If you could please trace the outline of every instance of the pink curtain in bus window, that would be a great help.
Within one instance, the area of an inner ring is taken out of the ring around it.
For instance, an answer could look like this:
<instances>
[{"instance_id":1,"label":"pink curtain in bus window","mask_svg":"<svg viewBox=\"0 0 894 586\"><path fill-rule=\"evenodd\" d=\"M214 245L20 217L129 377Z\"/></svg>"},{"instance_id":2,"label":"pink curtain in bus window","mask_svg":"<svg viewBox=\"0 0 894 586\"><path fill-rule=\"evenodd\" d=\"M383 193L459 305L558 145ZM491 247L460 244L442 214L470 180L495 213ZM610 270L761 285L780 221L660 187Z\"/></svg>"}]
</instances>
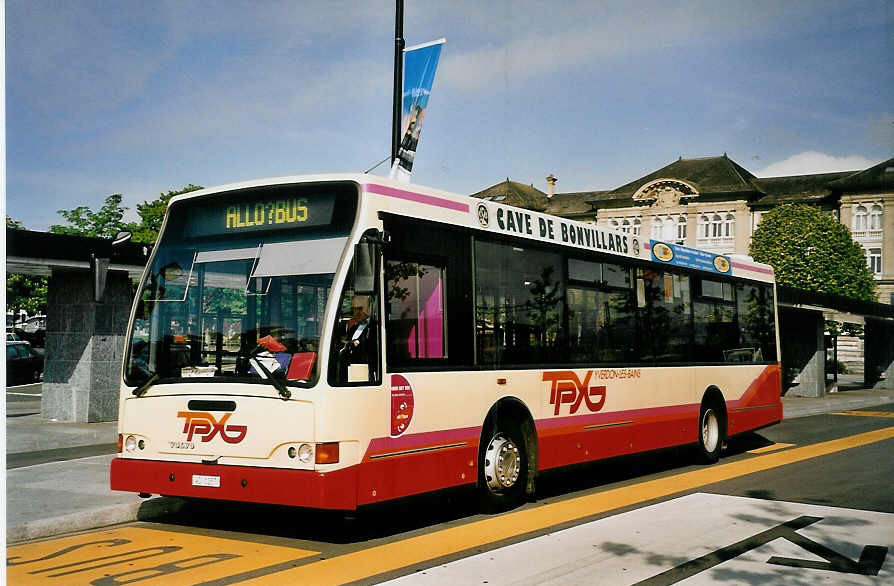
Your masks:
<instances>
[{"instance_id":1,"label":"pink curtain in bus window","mask_svg":"<svg viewBox=\"0 0 894 586\"><path fill-rule=\"evenodd\" d=\"M419 280L419 314L415 325L411 328L408 340L409 354L415 358L439 358L444 356L443 339L443 299L440 272L436 270L428 273Z\"/></svg>"}]
</instances>

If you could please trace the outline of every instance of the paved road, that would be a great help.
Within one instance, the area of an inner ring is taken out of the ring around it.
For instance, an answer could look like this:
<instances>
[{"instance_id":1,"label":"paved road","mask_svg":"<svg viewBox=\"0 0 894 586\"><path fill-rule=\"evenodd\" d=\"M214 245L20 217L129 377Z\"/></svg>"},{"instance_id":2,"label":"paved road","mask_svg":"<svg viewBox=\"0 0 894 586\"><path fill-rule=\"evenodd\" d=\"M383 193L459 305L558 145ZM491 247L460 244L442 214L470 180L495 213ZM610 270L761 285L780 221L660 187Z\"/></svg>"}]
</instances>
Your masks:
<instances>
[{"instance_id":1,"label":"paved road","mask_svg":"<svg viewBox=\"0 0 894 586\"><path fill-rule=\"evenodd\" d=\"M6 410L7 442L6 469L10 469L40 464L114 453L117 448L114 438L108 431L114 423L94 425L97 429L96 433L86 434L76 429L80 424L35 425L27 419L40 419L42 383L15 386L6 388ZM68 436L75 433L81 437L75 441ZM86 445L69 445L81 441Z\"/></svg>"},{"instance_id":2,"label":"paved road","mask_svg":"<svg viewBox=\"0 0 894 586\"><path fill-rule=\"evenodd\" d=\"M31 384L6 387L6 403L7 413L10 414L10 408L17 409L34 409L35 405L38 413L40 410L40 404L42 388L42 383L35 383Z\"/></svg>"},{"instance_id":3,"label":"paved road","mask_svg":"<svg viewBox=\"0 0 894 586\"><path fill-rule=\"evenodd\" d=\"M894 404L869 409L795 419L732 442L718 466L691 465L691 452L680 450L601 463L544 475L538 486L539 500L503 515L478 515L468 491L441 493L380 506L352 516L277 507L220 503L191 503L158 522L145 522L10 547L9 578L17 584L119 584L133 579L143 583L269 584L376 583L395 579L400 584L544 583L673 584L688 578L704 584L887 584L894 583L894 495L889 482L894 476L894 408Z\"/></svg>"}]
</instances>

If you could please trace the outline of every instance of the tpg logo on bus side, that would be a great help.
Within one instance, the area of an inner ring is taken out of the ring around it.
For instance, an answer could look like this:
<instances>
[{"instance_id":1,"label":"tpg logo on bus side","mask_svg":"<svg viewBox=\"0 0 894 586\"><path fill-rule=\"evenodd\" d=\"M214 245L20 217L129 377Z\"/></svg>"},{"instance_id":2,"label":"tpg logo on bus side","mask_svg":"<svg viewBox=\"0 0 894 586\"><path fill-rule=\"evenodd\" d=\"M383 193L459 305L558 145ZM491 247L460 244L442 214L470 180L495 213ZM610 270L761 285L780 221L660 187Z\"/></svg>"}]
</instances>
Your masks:
<instances>
[{"instance_id":1,"label":"tpg logo on bus side","mask_svg":"<svg viewBox=\"0 0 894 586\"><path fill-rule=\"evenodd\" d=\"M565 371L544 372L542 378L543 382L551 382L550 404L555 406L554 415L559 415L562 404L570 404L569 414L577 413L582 404L586 404L587 408L590 412L600 411L604 405L606 397L606 386L590 386L590 381L594 373L592 369L588 371L582 382L574 371L569 370Z\"/></svg>"}]
</instances>

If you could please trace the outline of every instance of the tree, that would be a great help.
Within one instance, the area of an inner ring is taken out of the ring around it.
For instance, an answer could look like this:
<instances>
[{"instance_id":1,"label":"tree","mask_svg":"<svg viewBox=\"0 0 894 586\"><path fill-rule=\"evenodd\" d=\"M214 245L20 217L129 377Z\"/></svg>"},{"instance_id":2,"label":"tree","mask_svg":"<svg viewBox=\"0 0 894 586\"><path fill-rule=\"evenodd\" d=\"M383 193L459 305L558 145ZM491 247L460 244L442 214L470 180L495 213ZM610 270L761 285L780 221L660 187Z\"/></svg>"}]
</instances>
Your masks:
<instances>
[{"instance_id":1,"label":"tree","mask_svg":"<svg viewBox=\"0 0 894 586\"><path fill-rule=\"evenodd\" d=\"M140 218L139 222L123 222L124 215L128 208L122 205L123 195L113 194L107 197L102 207L96 213L87 206L80 206L70 210L59 210L58 213L64 217L68 225L50 225L50 232L55 233L113 239L122 230L131 231L134 242L154 243L157 238L169 201L174 196L202 189L202 187L190 184L184 188L161 193L158 199L137 204L137 212Z\"/></svg>"},{"instance_id":2,"label":"tree","mask_svg":"<svg viewBox=\"0 0 894 586\"><path fill-rule=\"evenodd\" d=\"M80 206L70 210L57 210L61 214L70 225L51 225L49 231L53 233L104 238L114 238L124 227L123 217L127 208L122 205L122 194L112 194L106 198L105 202L98 212L92 212L88 206Z\"/></svg>"},{"instance_id":3,"label":"tree","mask_svg":"<svg viewBox=\"0 0 894 586\"><path fill-rule=\"evenodd\" d=\"M162 193L156 200L146 201L136 206L140 219L140 223L129 223L126 228L133 233L133 242L154 243L160 231L166 209L172 197L201 189L202 187L191 184L179 190L170 190L166 193Z\"/></svg>"},{"instance_id":4,"label":"tree","mask_svg":"<svg viewBox=\"0 0 894 586\"><path fill-rule=\"evenodd\" d=\"M29 315L42 314L46 312L47 304L47 285L48 279L44 277L13 273L8 273L7 278L7 311L14 311L25 310Z\"/></svg>"},{"instance_id":5,"label":"tree","mask_svg":"<svg viewBox=\"0 0 894 586\"><path fill-rule=\"evenodd\" d=\"M861 300L876 301L876 283L867 265L862 247L854 241L848 228L829 215L822 213L819 209L803 204L784 204L765 214L753 235L749 253L756 260L773 266L778 284L809 291L839 295Z\"/></svg>"}]
</instances>

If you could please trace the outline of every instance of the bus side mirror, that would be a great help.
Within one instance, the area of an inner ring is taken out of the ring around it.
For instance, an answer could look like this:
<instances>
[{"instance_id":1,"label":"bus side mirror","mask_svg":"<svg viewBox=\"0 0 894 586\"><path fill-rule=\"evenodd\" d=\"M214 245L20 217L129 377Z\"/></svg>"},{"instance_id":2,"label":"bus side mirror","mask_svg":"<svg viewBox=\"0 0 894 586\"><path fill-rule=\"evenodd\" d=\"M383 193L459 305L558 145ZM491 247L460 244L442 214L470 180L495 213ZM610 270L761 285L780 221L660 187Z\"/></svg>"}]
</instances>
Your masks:
<instances>
[{"instance_id":1,"label":"bus side mirror","mask_svg":"<svg viewBox=\"0 0 894 586\"><path fill-rule=\"evenodd\" d=\"M373 295L375 291L384 241L379 232L375 228L367 231L355 247L353 260L354 280L354 290L357 295Z\"/></svg>"}]
</instances>

